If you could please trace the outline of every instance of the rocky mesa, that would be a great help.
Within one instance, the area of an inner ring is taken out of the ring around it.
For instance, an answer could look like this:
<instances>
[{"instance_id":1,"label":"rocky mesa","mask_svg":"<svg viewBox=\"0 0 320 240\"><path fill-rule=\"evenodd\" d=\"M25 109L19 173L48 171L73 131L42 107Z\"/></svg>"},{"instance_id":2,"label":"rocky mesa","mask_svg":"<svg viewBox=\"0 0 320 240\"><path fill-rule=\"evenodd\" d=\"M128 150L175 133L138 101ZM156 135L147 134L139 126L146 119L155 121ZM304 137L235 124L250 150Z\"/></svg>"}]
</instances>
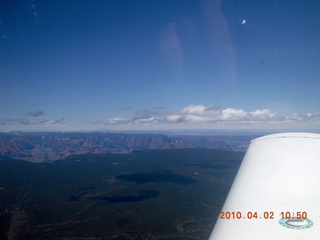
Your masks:
<instances>
[{"instance_id":1,"label":"rocky mesa","mask_svg":"<svg viewBox=\"0 0 320 240\"><path fill-rule=\"evenodd\" d=\"M176 136L170 136L163 134L137 134L115 133L74 133L54 132L49 133L41 132L37 133L15 132L0 133L0 159L7 159L12 158L36 162L53 161L66 158L71 155L78 154L95 154L112 152L117 153L129 152L134 150L155 149L164 149L193 148L199 147L237 151L244 151L248 145L253 136L188 136L184 135Z\"/></svg>"}]
</instances>

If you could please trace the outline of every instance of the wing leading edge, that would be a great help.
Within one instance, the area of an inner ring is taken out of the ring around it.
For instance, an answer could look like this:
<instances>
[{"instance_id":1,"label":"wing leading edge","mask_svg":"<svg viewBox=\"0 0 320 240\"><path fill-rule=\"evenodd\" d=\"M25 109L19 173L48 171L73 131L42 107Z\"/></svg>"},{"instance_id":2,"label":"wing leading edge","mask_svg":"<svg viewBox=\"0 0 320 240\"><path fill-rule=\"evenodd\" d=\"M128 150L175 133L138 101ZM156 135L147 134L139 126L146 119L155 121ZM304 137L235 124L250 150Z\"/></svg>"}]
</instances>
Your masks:
<instances>
[{"instance_id":1,"label":"wing leading edge","mask_svg":"<svg viewBox=\"0 0 320 240\"><path fill-rule=\"evenodd\" d=\"M320 239L320 134L306 133L283 133L269 135L252 140L240 167L209 240L253 240L288 239L292 240L305 239L311 240Z\"/></svg>"}]
</instances>

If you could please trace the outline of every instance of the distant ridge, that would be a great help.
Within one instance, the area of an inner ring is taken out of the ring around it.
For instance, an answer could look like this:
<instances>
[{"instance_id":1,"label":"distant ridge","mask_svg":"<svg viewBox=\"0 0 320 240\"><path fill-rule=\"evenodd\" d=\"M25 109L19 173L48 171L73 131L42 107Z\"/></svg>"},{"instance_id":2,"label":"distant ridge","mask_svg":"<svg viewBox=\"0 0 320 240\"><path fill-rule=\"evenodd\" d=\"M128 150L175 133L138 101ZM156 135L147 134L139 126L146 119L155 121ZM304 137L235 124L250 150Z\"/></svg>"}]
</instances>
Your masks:
<instances>
[{"instance_id":1,"label":"distant ridge","mask_svg":"<svg viewBox=\"0 0 320 240\"><path fill-rule=\"evenodd\" d=\"M250 141L257 136L250 135L232 136L193 136L184 135L170 136L163 134L136 134L114 133L70 133L56 132L52 133L38 132L31 133L21 132L11 132L7 133L0 133L0 159L8 159L12 158L35 162L53 161L63 159L71 155L80 154L95 154L112 152L113 153L124 153L137 150L154 149L204 148L207 148L234 151L245 151Z\"/></svg>"}]
</instances>

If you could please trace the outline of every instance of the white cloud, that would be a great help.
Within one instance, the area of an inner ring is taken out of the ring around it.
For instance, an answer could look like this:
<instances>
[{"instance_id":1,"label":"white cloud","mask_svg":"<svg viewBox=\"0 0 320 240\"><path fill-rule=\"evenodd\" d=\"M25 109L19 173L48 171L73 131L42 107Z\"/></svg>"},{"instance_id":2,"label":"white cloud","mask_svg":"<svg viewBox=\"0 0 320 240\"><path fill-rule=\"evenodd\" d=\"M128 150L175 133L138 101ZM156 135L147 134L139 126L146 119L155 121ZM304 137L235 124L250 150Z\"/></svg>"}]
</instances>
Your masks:
<instances>
[{"instance_id":1,"label":"white cloud","mask_svg":"<svg viewBox=\"0 0 320 240\"><path fill-rule=\"evenodd\" d=\"M41 118L37 118L33 117L29 118L25 117L27 118L11 118L1 119L0 117L0 131L46 131L65 130L66 128L65 121L63 117L59 119Z\"/></svg>"},{"instance_id":2,"label":"white cloud","mask_svg":"<svg viewBox=\"0 0 320 240\"><path fill-rule=\"evenodd\" d=\"M166 121L170 123L173 123L180 122L181 118L181 116L179 115L172 114L174 115L170 115L166 117Z\"/></svg>"},{"instance_id":3,"label":"white cloud","mask_svg":"<svg viewBox=\"0 0 320 240\"><path fill-rule=\"evenodd\" d=\"M156 121L158 120L153 117L149 117L151 118L138 119L137 122L146 123L151 123L158 122Z\"/></svg>"},{"instance_id":4,"label":"white cloud","mask_svg":"<svg viewBox=\"0 0 320 240\"><path fill-rule=\"evenodd\" d=\"M51 125L64 124L64 118L56 119L50 119L32 118L12 118L8 119L0 119L0 125L22 125L26 126L33 125Z\"/></svg>"},{"instance_id":5,"label":"white cloud","mask_svg":"<svg viewBox=\"0 0 320 240\"><path fill-rule=\"evenodd\" d=\"M249 113L250 116L254 118L265 119L271 119L275 117L276 115L276 113L271 111L270 109L264 109L260 110L257 110Z\"/></svg>"},{"instance_id":6,"label":"white cloud","mask_svg":"<svg viewBox=\"0 0 320 240\"><path fill-rule=\"evenodd\" d=\"M182 110L183 113L190 114L195 114L202 115L206 110L208 108L202 105L190 105L188 106Z\"/></svg>"},{"instance_id":7,"label":"white cloud","mask_svg":"<svg viewBox=\"0 0 320 240\"><path fill-rule=\"evenodd\" d=\"M290 122L298 122L296 121L303 122L316 122L320 123L320 112L312 113L309 112L309 113L304 114L300 113L296 113L290 116L285 117L285 121Z\"/></svg>"},{"instance_id":8,"label":"white cloud","mask_svg":"<svg viewBox=\"0 0 320 240\"><path fill-rule=\"evenodd\" d=\"M113 119L108 119L110 120L106 121L106 124L115 125L115 124L119 124L128 123L129 121L129 119L125 118L111 118Z\"/></svg>"},{"instance_id":9,"label":"white cloud","mask_svg":"<svg viewBox=\"0 0 320 240\"><path fill-rule=\"evenodd\" d=\"M203 123L226 122L247 121L258 121L262 120L271 119L277 114L268 109L257 110L253 112L246 112L245 110L241 109L227 108L222 110L218 108L210 106L198 105L190 105L180 111L177 111L172 114L168 114L166 118L167 121L172 123L176 122L177 123L185 122L186 123Z\"/></svg>"},{"instance_id":10,"label":"white cloud","mask_svg":"<svg viewBox=\"0 0 320 240\"><path fill-rule=\"evenodd\" d=\"M245 120L247 117L248 115L249 114L242 109L238 109L228 108L224 110L222 110L222 113L221 120L228 121L232 121Z\"/></svg>"},{"instance_id":11,"label":"white cloud","mask_svg":"<svg viewBox=\"0 0 320 240\"><path fill-rule=\"evenodd\" d=\"M172 113L167 113L165 119L163 120L170 122L175 123L173 122L180 123L184 122L187 123L201 123L211 121L216 119L221 115L221 111L217 108L211 106L197 105L190 105L181 110L176 111Z\"/></svg>"}]
</instances>

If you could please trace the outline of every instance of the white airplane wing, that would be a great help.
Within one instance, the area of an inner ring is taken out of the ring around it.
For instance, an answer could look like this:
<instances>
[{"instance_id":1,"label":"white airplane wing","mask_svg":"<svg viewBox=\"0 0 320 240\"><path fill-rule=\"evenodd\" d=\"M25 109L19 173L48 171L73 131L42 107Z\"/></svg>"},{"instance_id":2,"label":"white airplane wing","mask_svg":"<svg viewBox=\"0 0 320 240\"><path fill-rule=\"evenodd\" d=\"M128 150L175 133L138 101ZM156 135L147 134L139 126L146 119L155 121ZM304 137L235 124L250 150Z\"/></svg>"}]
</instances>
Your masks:
<instances>
[{"instance_id":1,"label":"white airplane wing","mask_svg":"<svg viewBox=\"0 0 320 240\"><path fill-rule=\"evenodd\" d=\"M252 140L240 167L209 240L303 240L320 240L320 134L306 133L283 133L269 135Z\"/></svg>"}]
</instances>

